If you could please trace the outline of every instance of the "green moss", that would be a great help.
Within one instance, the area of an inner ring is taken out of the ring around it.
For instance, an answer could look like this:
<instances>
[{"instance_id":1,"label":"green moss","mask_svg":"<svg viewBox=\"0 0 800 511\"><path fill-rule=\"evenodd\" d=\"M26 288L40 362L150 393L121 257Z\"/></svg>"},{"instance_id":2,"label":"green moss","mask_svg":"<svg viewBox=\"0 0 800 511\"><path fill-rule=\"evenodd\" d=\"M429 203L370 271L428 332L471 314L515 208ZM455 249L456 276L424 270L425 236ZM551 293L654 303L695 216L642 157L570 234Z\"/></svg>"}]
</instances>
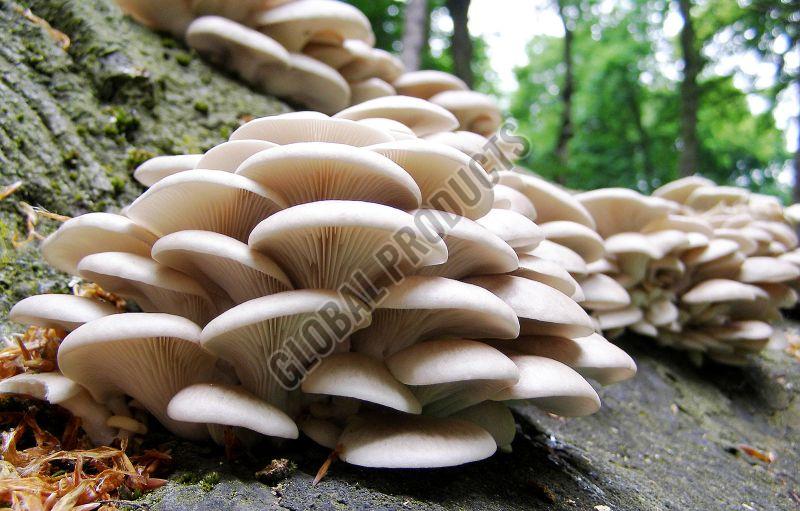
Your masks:
<instances>
[{"instance_id":1,"label":"green moss","mask_svg":"<svg viewBox=\"0 0 800 511\"><path fill-rule=\"evenodd\" d=\"M139 148L132 148L128 150L125 161L125 166L128 171L131 171L146 161L156 156L154 152Z\"/></svg>"},{"instance_id":2,"label":"green moss","mask_svg":"<svg viewBox=\"0 0 800 511\"><path fill-rule=\"evenodd\" d=\"M199 112L203 114L208 114L209 110L209 107L207 103L203 101L198 101L194 103L194 109Z\"/></svg>"}]
</instances>

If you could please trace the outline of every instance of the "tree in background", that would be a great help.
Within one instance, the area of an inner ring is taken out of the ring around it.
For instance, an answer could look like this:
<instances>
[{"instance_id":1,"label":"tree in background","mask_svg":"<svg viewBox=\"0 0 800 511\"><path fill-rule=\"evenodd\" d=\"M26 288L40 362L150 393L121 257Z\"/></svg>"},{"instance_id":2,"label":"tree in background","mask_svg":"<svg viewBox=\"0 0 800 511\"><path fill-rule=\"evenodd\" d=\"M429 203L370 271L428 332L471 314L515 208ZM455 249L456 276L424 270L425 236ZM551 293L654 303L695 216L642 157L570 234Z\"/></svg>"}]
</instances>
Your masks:
<instances>
[{"instance_id":1,"label":"tree in background","mask_svg":"<svg viewBox=\"0 0 800 511\"><path fill-rule=\"evenodd\" d=\"M678 0L677 3L683 22L679 37L683 66L680 87L680 139L679 174L683 177L692 175L698 170L699 148L697 129L698 106L700 101L700 89L698 85L698 77L703 67L703 59L697 44L691 11L693 6L691 0Z\"/></svg>"},{"instance_id":2,"label":"tree in background","mask_svg":"<svg viewBox=\"0 0 800 511\"><path fill-rule=\"evenodd\" d=\"M468 28L468 13L470 0L446 0L446 6L453 23L453 33L451 45L451 49L453 61L453 70L454 74L463 80L469 87L473 87L474 83L472 64L473 56L473 46L471 37Z\"/></svg>"},{"instance_id":3,"label":"tree in background","mask_svg":"<svg viewBox=\"0 0 800 511\"><path fill-rule=\"evenodd\" d=\"M430 28L430 16L428 10L428 4L427 0L409 0L405 7L404 24L402 39L402 46L401 59L407 71L414 71L420 69L421 56L424 48L428 40Z\"/></svg>"}]
</instances>

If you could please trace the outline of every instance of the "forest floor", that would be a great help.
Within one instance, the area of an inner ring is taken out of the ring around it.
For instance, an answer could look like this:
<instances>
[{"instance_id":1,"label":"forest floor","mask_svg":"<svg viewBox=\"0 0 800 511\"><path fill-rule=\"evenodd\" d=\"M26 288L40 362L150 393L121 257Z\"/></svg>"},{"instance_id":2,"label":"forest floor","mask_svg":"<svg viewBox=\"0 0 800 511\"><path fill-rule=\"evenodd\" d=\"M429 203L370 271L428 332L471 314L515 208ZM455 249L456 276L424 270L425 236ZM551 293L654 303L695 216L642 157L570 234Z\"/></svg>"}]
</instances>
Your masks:
<instances>
[{"instance_id":1,"label":"forest floor","mask_svg":"<svg viewBox=\"0 0 800 511\"><path fill-rule=\"evenodd\" d=\"M800 509L800 361L783 351L766 351L748 367L692 366L685 354L663 349L644 339L629 338L620 342L636 360L640 371L634 380L599 390L604 407L592 417L568 420L551 417L526 404L514 406L519 430L511 453L499 453L485 461L451 469L424 471L368 470L337 463L317 487L310 482L328 453L304 440L282 447L264 447L235 463L227 463L217 447L166 440L175 460L168 485L131 504L130 509L176 510L353 509L449 509L660 510L664 509L747 510ZM245 119L289 110L286 105L254 92L211 68L172 39L154 34L122 16L110 0L30 0L23 5L0 0L0 187L21 181L19 189L0 202L0 334L15 330L6 320L7 310L20 298L36 293L66 290L68 279L42 263L35 238L16 247L10 241L15 233L20 241L29 235L30 204L63 215L119 208L141 191L129 176L134 166L153 155L202 151L222 140ZM58 223L40 216L35 232L45 235ZM790 321L781 326L791 340L798 341L798 325ZM271 463L281 466L287 466L259 479L254 474Z\"/></svg>"}]
</instances>

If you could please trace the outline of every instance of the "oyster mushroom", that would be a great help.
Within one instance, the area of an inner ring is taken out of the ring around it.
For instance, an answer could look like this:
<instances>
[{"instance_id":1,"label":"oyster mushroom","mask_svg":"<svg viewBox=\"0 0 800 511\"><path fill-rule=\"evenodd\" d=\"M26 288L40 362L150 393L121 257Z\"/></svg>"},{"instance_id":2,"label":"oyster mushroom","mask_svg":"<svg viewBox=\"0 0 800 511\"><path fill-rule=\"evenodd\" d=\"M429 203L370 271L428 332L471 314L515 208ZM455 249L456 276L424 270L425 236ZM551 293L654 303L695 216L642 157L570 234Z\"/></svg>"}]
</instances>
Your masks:
<instances>
[{"instance_id":1,"label":"oyster mushroom","mask_svg":"<svg viewBox=\"0 0 800 511\"><path fill-rule=\"evenodd\" d=\"M85 323L99 318L117 313L116 309L113 305L93 299L71 295L51 294L42 294L25 298L14 305L9 312L8 317L11 321L26 325L32 325L45 328L54 328L66 331L71 331Z\"/></svg>"},{"instance_id":2,"label":"oyster mushroom","mask_svg":"<svg viewBox=\"0 0 800 511\"><path fill-rule=\"evenodd\" d=\"M458 120L449 112L443 108L422 99L405 96L387 96L370 100L350 107L336 114L335 118L354 120L369 118L386 118L398 121L412 129L417 136L423 136L443 131L450 131L458 127Z\"/></svg>"},{"instance_id":3,"label":"oyster mushroom","mask_svg":"<svg viewBox=\"0 0 800 511\"><path fill-rule=\"evenodd\" d=\"M459 78L449 73L435 70L423 70L404 73L393 82L394 87L400 95L416 97L422 99L429 99L439 93L447 91L460 90L464 91L468 90L468 86Z\"/></svg>"},{"instance_id":4,"label":"oyster mushroom","mask_svg":"<svg viewBox=\"0 0 800 511\"><path fill-rule=\"evenodd\" d=\"M474 132L486 136L492 135L500 125L502 121L499 109L495 100L488 96L478 92L466 90L449 90L437 94L428 99L432 103L444 108L453 114L459 122L459 129Z\"/></svg>"},{"instance_id":5,"label":"oyster mushroom","mask_svg":"<svg viewBox=\"0 0 800 511\"><path fill-rule=\"evenodd\" d=\"M143 185L148 187L167 176L195 168L202 156L203 155L189 154L184 155L164 156L158 156L149 159L137 167L134 173L134 178Z\"/></svg>"}]
</instances>

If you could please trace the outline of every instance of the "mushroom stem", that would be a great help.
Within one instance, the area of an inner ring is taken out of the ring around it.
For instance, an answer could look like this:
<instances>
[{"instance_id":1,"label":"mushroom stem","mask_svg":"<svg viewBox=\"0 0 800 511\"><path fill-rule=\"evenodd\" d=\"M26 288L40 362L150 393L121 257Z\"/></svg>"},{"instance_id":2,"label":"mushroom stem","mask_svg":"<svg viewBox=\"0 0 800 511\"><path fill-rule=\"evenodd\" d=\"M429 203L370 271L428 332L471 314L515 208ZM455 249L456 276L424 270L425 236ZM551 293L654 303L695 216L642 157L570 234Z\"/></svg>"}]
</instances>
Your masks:
<instances>
[{"instance_id":1,"label":"mushroom stem","mask_svg":"<svg viewBox=\"0 0 800 511\"><path fill-rule=\"evenodd\" d=\"M312 483L312 486L317 486L318 483L324 478L331 466L338 458L340 446L337 446L337 448L333 450L319 469Z\"/></svg>"}]
</instances>

